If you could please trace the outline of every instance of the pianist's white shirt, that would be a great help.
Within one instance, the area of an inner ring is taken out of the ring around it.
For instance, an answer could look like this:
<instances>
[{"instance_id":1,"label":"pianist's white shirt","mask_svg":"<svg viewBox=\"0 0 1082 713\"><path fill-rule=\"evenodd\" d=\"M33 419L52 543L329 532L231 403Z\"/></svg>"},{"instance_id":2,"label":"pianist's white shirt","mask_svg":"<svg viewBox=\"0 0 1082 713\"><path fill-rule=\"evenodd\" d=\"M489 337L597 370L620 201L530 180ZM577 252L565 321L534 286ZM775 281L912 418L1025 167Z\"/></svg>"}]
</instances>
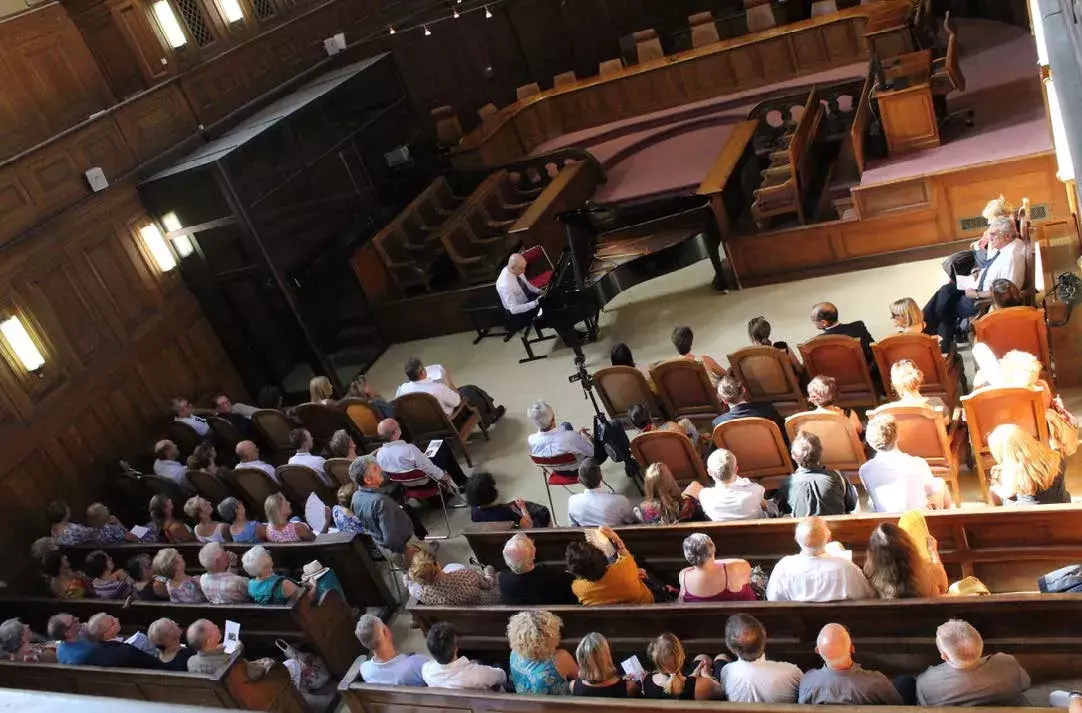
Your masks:
<instances>
[{"instance_id":1,"label":"pianist's white shirt","mask_svg":"<svg viewBox=\"0 0 1082 713\"><path fill-rule=\"evenodd\" d=\"M496 282L496 288L505 309L512 314L519 314L527 312L536 308L538 303L534 296L541 292L530 284L529 288L537 291L527 295L516 275L515 276L506 265L501 271Z\"/></svg>"}]
</instances>

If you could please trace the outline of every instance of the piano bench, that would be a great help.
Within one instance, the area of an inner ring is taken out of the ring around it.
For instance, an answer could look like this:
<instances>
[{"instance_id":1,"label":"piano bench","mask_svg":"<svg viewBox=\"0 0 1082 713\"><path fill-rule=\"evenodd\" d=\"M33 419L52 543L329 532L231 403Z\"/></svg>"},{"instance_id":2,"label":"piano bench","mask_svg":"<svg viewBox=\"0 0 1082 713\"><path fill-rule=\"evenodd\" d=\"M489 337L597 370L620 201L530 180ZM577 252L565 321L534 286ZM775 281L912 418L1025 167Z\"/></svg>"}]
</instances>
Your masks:
<instances>
[{"instance_id":1,"label":"piano bench","mask_svg":"<svg viewBox=\"0 0 1082 713\"><path fill-rule=\"evenodd\" d=\"M495 332L491 330L502 326L506 327L507 317L498 294L494 288L487 290L468 300L460 309L469 316L477 335L473 341L474 346L482 340L487 337L505 337L504 342L514 334L506 330Z\"/></svg>"}]
</instances>

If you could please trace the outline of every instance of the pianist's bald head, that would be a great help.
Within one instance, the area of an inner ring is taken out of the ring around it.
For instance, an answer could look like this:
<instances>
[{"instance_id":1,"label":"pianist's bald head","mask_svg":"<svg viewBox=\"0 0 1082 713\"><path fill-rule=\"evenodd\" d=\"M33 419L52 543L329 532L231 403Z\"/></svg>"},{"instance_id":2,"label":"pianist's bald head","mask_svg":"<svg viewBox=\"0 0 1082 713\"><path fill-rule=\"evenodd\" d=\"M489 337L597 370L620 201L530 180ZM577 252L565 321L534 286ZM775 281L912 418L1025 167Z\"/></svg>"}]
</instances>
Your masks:
<instances>
[{"instance_id":1,"label":"pianist's bald head","mask_svg":"<svg viewBox=\"0 0 1082 713\"><path fill-rule=\"evenodd\" d=\"M524 274L527 264L525 258L519 253L512 253L508 259L508 267L512 274L519 275Z\"/></svg>"}]
</instances>

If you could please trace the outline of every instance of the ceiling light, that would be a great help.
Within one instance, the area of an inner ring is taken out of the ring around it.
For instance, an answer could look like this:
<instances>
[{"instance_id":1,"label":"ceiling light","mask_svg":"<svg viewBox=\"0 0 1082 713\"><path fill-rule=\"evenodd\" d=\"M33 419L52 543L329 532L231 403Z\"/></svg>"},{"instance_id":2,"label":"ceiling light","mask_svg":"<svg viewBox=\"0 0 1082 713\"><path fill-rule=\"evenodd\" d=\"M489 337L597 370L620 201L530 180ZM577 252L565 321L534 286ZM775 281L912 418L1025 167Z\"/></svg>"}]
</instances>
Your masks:
<instances>
[{"instance_id":1,"label":"ceiling light","mask_svg":"<svg viewBox=\"0 0 1082 713\"><path fill-rule=\"evenodd\" d=\"M153 12L158 24L168 43L173 48L178 48L183 46L187 43L187 39L168 0L157 0L152 7Z\"/></svg>"},{"instance_id":2,"label":"ceiling light","mask_svg":"<svg viewBox=\"0 0 1082 713\"><path fill-rule=\"evenodd\" d=\"M232 23L243 20L244 15L238 0L219 0L220 6L227 22Z\"/></svg>"},{"instance_id":3,"label":"ceiling light","mask_svg":"<svg viewBox=\"0 0 1082 713\"><path fill-rule=\"evenodd\" d=\"M173 246L180 258L186 258L194 252L194 247L188 234L182 234L172 239Z\"/></svg>"},{"instance_id":4,"label":"ceiling light","mask_svg":"<svg viewBox=\"0 0 1082 713\"><path fill-rule=\"evenodd\" d=\"M183 227L176 213L171 211L162 216L162 222L167 232L173 232L181 230Z\"/></svg>"},{"instance_id":5,"label":"ceiling light","mask_svg":"<svg viewBox=\"0 0 1082 713\"><path fill-rule=\"evenodd\" d=\"M157 226L153 224L149 224L142 227L139 231L145 245L161 272L168 272L176 266L176 260Z\"/></svg>"},{"instance_id":6,"label":"ceiling light","mask_svg":"<svg viewBox=\"0 0 1082 713\"><path fill-rule=\"evenodd\" d=\"M1056 155L1058 168L1057 177L1063 182L1075 180L1075 171L1066 129L1052 78L1048 76L1045 80L1045 85L1049 114L1052 127L1053 139Z\"/></svg>"},{"instance_id":7,"label":"ceiling light","mask_svg":"<svg viewBox=\"0 0 1082 713\"><path fill-rule=\"evenodd\" d=\"M424 26L424 35L426 36L430 36L432 35L431 31L426 27L428 26Z\"/></svg>"},{"instance_id":8,"label":"ceiling light","mask_svg":"<svg viewBox=\"0 0 1082 713\"><path fill-rule=\"evenodd\" d=\"M458 19L460 16L456 6L453 10L452 15L454 19Z\"/></svg>"},{"instance_id":9,"label":"ceiling light","mask_svg":"<svg viewBox=\"0 0 1082 713\"><path fill-rule=\"evenodd\" d=\"M27 372L33 372L41 368L45 361L43 356L20 319L16 316L11 316L0 324L0 332Z\"/></svg>"},{"instance_id":10,"label":"ceiling light","mask_svg":"<svg viewBox=\"0 0 1082 713\"><path fill-rule=\"evenodd\" d=\"M493 16L488 6L486 4L485 9L485 18L490 20Z\"/></svg>"},{"instance_id":11,"label":"ceiling light","mask_svg":"<svg viewBox=\"0 0 1082 713\"><path fill-rule=\"evenodd\" d=\"M393 26L389 24L389 30L388 34L391 35L397 34Z\"/></svg>"},{"instance_id":12,"label":"ceiling light","mask_svg":"<svg viewBox=\"0 0 1082 713\"><path fill-rule=\"evenodd\" d=\"M1041 15L1038 0L1030 0L1028 2L1033 32L1036 42L1038 62L1039 66L1049 66L1049 61L1048 52L1043 25L1043 19Z\"/></svg>"}]
</instances>

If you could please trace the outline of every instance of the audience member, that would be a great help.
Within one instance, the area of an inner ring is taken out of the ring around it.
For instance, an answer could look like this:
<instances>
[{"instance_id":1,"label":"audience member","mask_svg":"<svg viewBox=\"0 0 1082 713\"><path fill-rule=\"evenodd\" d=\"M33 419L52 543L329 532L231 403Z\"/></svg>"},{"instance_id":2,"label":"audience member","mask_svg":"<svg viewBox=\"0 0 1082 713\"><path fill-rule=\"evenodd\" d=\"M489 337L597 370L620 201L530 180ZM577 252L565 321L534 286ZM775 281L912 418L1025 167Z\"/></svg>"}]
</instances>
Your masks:
<instances>
[{"instance_id":1,"label":"audience member","mask_svg":"<svg viewBox=\"0 0 1082 713\"><path fill-rule=\"evenodd\" d=\"M267 541L277 543L284 543L316 540L316 536L306 523L291 519L291 503L281 492L269 494L264 502L264 510L268 521L265 527Z\"/></svg>"},{"instance_id":2,"label":"audience member","mask_svg":"<svg viewBox=\"0 0 1082 713\"><path fill-rule=\"evenodd\" d=\"M248 520L246 516L246 506L239 500L231 496L224 499L218 504L217 511L222 518L228 525L229 539L236 543L249 544L267 541L266 528L262 523Z\"/></svg>"},{"instance_id":3,"label":"audience member","mask_svg":"<svg viewBox=\"0 0 1082 713\"><path fill-rule=\"evenodd\" d=\"M495 571L490 565L482 571L460 565L449 566L447 570L441 568L435 556L426 550L420 549L412 556L404 581L411 596L423 604L436 606L497 604L501 602L500 591L496 582Z\"/></svg>"},{"instance_id":4,"label":"audience member","mask_svg":"<svg viewBox=\"0 0 1082 713\"><path fill-rule=\"evenodd\" d=\"M800 554L786 556L777 562L770 576L765 597L771 601L824 602L875 598L875 592L859 568L848 557L828 552L831 534L826 522L820 517L810 517L799 522L796 527L795 539L800 548Z\"/></svg>"},{"instance_id":5,"label":"audience member","mask_svg":"<svg viewBox=\"0 0 1082 713\"><path fill-rule=\"evenodd\" d=\"M425 686L421 667L430 659L418 654L397 653L391 629L377 616L370 614L363 614L355 626L355 636L364 648L369 651L370 656L360 664L359 670L362 680L366 683L373 684L403 686Z\"/></svg>"},{"instance_id":6,"label":"audience member","mask_svg":"<svg viewBox=\"0 0 1082 713\"><path fill-rule=\"evenodd\" d=\"M694 337L692 330L687 326L677 326L671 334L671 340L680 358L701 363L704 367L712 385L716 387L719 379L727 374L726 370L712 357L704 355L696 355L691 351Z\"/></svg>"},{"instance_id":7,"label":"audience member","mask_svg":"<svg viewBox=\"0 0 1082 713\"><path fill-rule=\"evenodd\" d=\"M574 657L566 649L559 648L562 622L558 616L546 611L525 611L513 615L508 619L507 638L511 649L509 665L510 677L517 694L569 695L570 691L568 681L579 676L579 667Z\"/></svg>"},{"instance_id":8,"label":"audience member","mask_svg":"<svg viewBox=\"0 0 1082 713\"><path fill-rule=\"evenodd\" d=\"M634 428L640 432L648 432L654 429L649 411L646 406L640 403L632 403L627 410L627 422Z\"/></svg>"},{"instance_id":9,"label":"audience member","mask_svg":"<svg viewBox=\"0 0 1082 713\"><path fill-rule=\"evenodd\" d=\"M630 524L636 521L633 506L626 496L604 490L605 486L600 468L592 458L586 458L578 465L578 481L584 488L583 492L570 495L568 502L568 517L572 526L593 526Z\"/></svg>"},{"instance_id":10,"label":"audience member","mask_svg":"<svg viewBox=\"0 0 1082 713\"><path fill-rule=\"evenodd\" d=\"M336 495L337 502L331 509L331 518L336 529L340 532L351 532L366 533L363 522L353 513L351 507L352 499L358 487L351 482L338 488Z\"/></svg>"},{"instance_id":11,"label":"audience member","mask_svg":"<svg viewBox=\"0 0 1082 713\"><path fill-rule=\"evenodd\" d=\"M714 700L723 698L723 691L718 681L713 678L711 670L712 662L707 658L700 658L694 672L689 676L685 676L684 671L686 655L679 639L671 633L662 633L648 646L648 654L655 667L655 671L648 673L642 682L642 693L646 699L689 700Z\"/></svg>"},{"instance_id":12,"label":"audience member","mask_svg":"<svg viewBox=\"0 0 1082 713\"><path fill-rule=\"evenodd\" d=\"M784 420L771 403L767 402L753 404L748 402L748 395L746 385L731 374L720 379L717 390L719 399L728 406L728 410L717 417L712 421L712 426L716 428L719 424L733 420L748 418L764 418L775 422L784 439L786 434Z\"/></svg>"},{"instance_id":13,"label":"audience member","mask_svg":"<svg viewBox=\"0 0 1082 713\"><path fill-rule=\"evenodd\" d=\"M527 417L539 430L528 436L528 444L531 456L547 458L571 454L576 457L575 463L566 467L569 471L587 458L593 458L599 465L608 457L601 443L596 443L586 428L575 430L569 422L557 423L555 414L551 406L543 401L537 401L527 409Z\"/></svg>"},{"instance_id":14,"label":"audience member","mask_svg":"<svg viewBox=\"0 0 1082 713\"><path fill-rule=\"evenodd\" d=\"M459 484L454 483L449 474L437 466L416 445L403 441L401 427L395 419L384 419L377 426L378 436L385 441L374 453L381 469L386 472L399 474L417 470L423 471L430 479L443 485L449 492L457 493L457 485L464 485L465 481Z\"/></svg>"},{"instance_id":15,"label":"audience member","mask_svg":"<svg viewBox=\"0 0 1082 713\"><path fill-rule=\"evenodd\" d=\"M638 522L646 524L673 524L678 522L699 521L706 519L697 496L702 487L700 483L694 481L682 492L667 464L657 462L649 465L644 476L644 499L634 509L634 514Z\"/></svg>"},{"instance_id":16,"label":"audience member","mask_svg":"<svg viewBox=\"0 0 1082 713\"><path fill-rule=\"evenodd\" d=\"M727 701L749 703L793 703L797 701L802 674L801 670L793 664L768 660L765 656L767 633L761 622L753 616L745 614L736 614L728 617L725 626L725 639L727 648L737 658L720 669L719 679Z\"/></svg>"},{"instance_id":17,"label":"audience member","mask_svg":"<svg viewBox=\"0 0 1082 713\"><path fill-rule=\"evenodd\" d=\"M409 514L397 503L378 489L385 483L385 476L375 457L371 455L364 455L359 457L350 464L349 476L358 487L352 498L352 510L365 530L379 547L396 555L405 554L407 544L414 535L414 525Z\"/></svg>"},{"instance_id":18,"label":"audience member","mask_svg":"<svg viewBox=\"0 0 1082 713\"><path fill-rule=\"evenodd\" d=\"M806 376L805 368L789 345L785 341L772 342L771 337L772 326L764 317L758 316L749 320L747 327L749 339L752 345L759 346L771 346L786 353L799 379L804 380Z\"/></svg>"},{"instance_id":19,"label":"audience member","mask_svg":"<svg viewBox=\"0 0 1082 713\"><path fill-rule=\"evenodd\" d=\"M924 381L924 375L916 363L908 359L902 359L891 365L890 376L892 388L898 396L896 403L906 405L928 406L944 417L949 417L949 410L943 399L937 396L926 397L920 392Z\"/></svg>"},{"instance_id":20,"label":"audience member","mask_svg":"<svg viewBox=\"0 0 1082 713\"><path fill-rule=\"evenodd\" d=\"M344 429L338 429L331 436L325 449L328 458L342 458L351 461L357 457L356 444L348 431Z\"/></svg>"},{"instance_id":21,"label":"audience member","mask_svg":"<svg viewBox=\"0 0 1082 713\"><path fill-rule=\"evenodd\" d=\"M707 534L693 533L684 539L683 550L685 558L692 567L682 569L678 576L680 587L679 602L755 601L756 596L750 585L752 569L749 563L742 559L716 559L715 544Z\"/></svg>"},{"instance_id":22,"label":"audience member","mask_svg":"<svg viewBox=\"0 0 1082 713\"><path fill-rule=\"evenodd\" d=\"M898 430L896 419L887 412L876 416L868 422L866 436L867 442L876 452L875 456L859 467L859 476L865 490L869 495L875 512L902 512L915 509L942 509L950 506L950 493L943 479L935 477L930 467L924 459L906 454L897 448Z\"/></svg>"},{"instance_id":23,"label":"audience member","mask_svg":"<svg viewBox=\"0 0 1082 713\"><path fill-rule=\"evenodd\" d=\"M651 390L656 390L649 373L649 365L640 366L636 364L630 347L624 343L617 343L612 348L610 355L610 363L614 366L626 366L638 369L643 375L647 383Z\"/></svg>"},{"instance_id":24,"label":"audience member","mask_svg":"<svg viewBox=\"0 0 1082 713\"><path fill-rule=\"evenodd\" d=\"M252 601L259 604L284 604L289 602L302 588L291 579L275 573L273 560L268 550L263 545L257 545L246 551L242 558L242 567L249 576L247 592Z\"/></svg>"},{"instance_id":25,"label":"audience member","mask_svg":"<svg viewBox=\"0 0 1082 713\"><path fill-rule=\"evenodd\" d=\"M290 443L295 452L288 460L288 464L307 467L316 472L325 483L331 483L325 471L325 458L311 453L313 445L313 439L310 432L302 427L290 431Z\"/></svg>"},{"instance_id":26,"label":"audience member","mask_svg":"<svg viewBox=\"0 0 1082 713\"><path fill-rule=\"evenodd\" d=\"M1045 418L1049 432L1049 447L1068 457L1074 454L1078 449L1078 420L1064 405L1061 396L1053 396L1049 385L1041 376L1043 366L1037 357L1027 352L1013 350L1006 353L997 363L996 375L992 382L994 386L1037 388L1041 390L1045 409ZM983 360L977 357L987 346L979 343L974 348L973 352L979 366Z\"/></svg>"},{"instance_id":27,"label":"audience member","mask_svg":"<svg viewBox=\"0 0 1082 713\"><path fill-rule=\"evenodd\" d=\"M174 397L171 402L171 410L175 421L189 425L200 437L204 437L210 434L210 426L204 417L195 414L194 409L188 400L181 397Z\"/></svg>"},{"instance_id":28,"label":"audience member","mask_svg":"<svg viewBox=\"0 0 1082 713\"><path fill-rule=\"evenodd\" d=\"M124 570L117 570L111 557L105 552L101 550L95 550L87 555L84 561L83 570L86 575L92 579L91 584L95 597L102 599L124 599L133 593L133 583Z\"/></svg>"},{"instance_id":29,"label":"audience member","mask_svg":"<svg viewBox=\"0 0 1082 713\"><path fill-rule=\"evenodd\" d=\"M810 432L800 431L792 441L790 454L797 468L781 490L781 510L799 518L811 516L842 515L854 511L857 505L857 495L854 487L838 471L826 468L822 462L822 445L818 436Z\"/></svg>"},{"instance_id":30,"label":"audience member","mask_svg":"<svg viewBox=\"0 0 1082 713\"><path fill-rule=\"evenodd\" d=\"M120 544L124 542L134 542L139 540L115 517L111 514L107 506L101 503L92 503L86 510L87 526L97 531L95 540L98 544L106 545Z\"/></svg>"},{"instance_id":31,"label":"audience member","mask_svg":"<svg viewBox=\"0 0 1082 713\"><path fill-rule=\"evenodd\" d=\"M233 403L230 397L224 393L219 393L214 398L216 416L230 422L238 431L242 435L246 435L252 432L251 416L257 409L249 404Z\"/></svg>"},{"instance_id":32,"label":"audience member","mask_svg":"<svg viewBox=\"0 0 1082 713\"><path fill-rule=\"evenodd\" d=\"M238 461L237 468L256 468L265 472L274 482L278 482L275 466L260 459L260 452L258 447L252 440L244 440L237 444L235 451Z\"/></svg>"},{"instance_id":33,"label":"audience member","mask_svg":"<svg viewBox=\"0 0 1082 713\"><path fill-rule=\"evenodd\" d=\"M363 373L358 373L348 387L347 397L362 399L377 412L379 419L395 418L395 410L393 405L381 396L379 392L372 387Z\"/></svg>"},{"instance_id":34,"label":"audience member","mask_svg":"<svg viewBox=\"0 0 1082 713\"><path fill-rule=\"evenodd\" d=\"M333 390L333 386L327 376L319 375L310 379L309 384L309 402L329 406L334 406L338 402L334 399Z\"/></svg>"},{"instance_id":35,"label":"audience member","mask_svg":"<svg viewBox=\"0 0 1082 713\"><path fill-rule=\"evenodd\" d=\"M525 533L516 533L504 544L503 557L508 569L498 572L497 580L503 603L507 605L544 605L574 604L579 601L572 590L573 576L560 568L545 567L540 568L535 565L536 549L532 540Z\"/></svg>"},{"instance_id":36,"label":"audience member","mask_svg":"<svg viewBox=\"0 0 1082 713\"><path fill-rule=\"evenodd\" d=\"M471 507L471 521L476 522L512 522L518 529L542 528L551 526L551 515L547 507L531 501L525 501L520 498L504 503L498 502L498 493L493 475L483 472L475 472L466 483L465 490L466 501Z\"/></svg>"},{"instance_id":37,"label":"audience member","mask_svg":"<svg viewBox=\"0 0 1082 713\"><path fill-rule=\"evenodd\" d=\"M207 572L199 577L199 585L208 602L212 604L230 604L251 601L248 592L249 580L229 571L230 565L229 553L218 542L209 542L201 548L198 555L199 561Z\"/></svg>"},{"instance_id":38,"label":"audience member","mask_svg":"<svg viewBox=\"0 0 1082 713\"><path fill-rule=\"evenodd\" d=\"M212 515L214 511L213 505L206 499L200 496L193 496L184 503L184 511L188 518L197 523L192 530L197 541L202 543L227 541L226 535L229 529L227 524L213 520Z\"/></svg>"},{"instance_id":39,"label":"audience member","mask_svg":"<svg viewBox=\"0 0 1082 713\"><path fill-rule=\"evenodd\" d=\"M451 625L445 622L438 622L429 629L426 638L426 645L433 660L425 662L422 667L422 677L428 687L439 688L487 690L500 686L507 682L507 675L502 669L483 665L459 655L456 634Z\"/></svg>"},{"instance_id":40,"label":"audience member","mask_svg":"<svg viewBox=\"0 0 1082 713\"><path fill-rule=\"evenodd\" d=\"M201 471L213 475L218 475L218 466L216 462L216 450L212 444L204 442L197 445L187 460L187 470Z\"/></svg>"},{"instance_id":41,"label":"audience member","mask_svg":"<svg viewBox=\"0 0 1082 713\"><path fill-rule=\"evenodd\" d=\"M896 300L890 305L891 319L898 333L908 333L919 334L924 333L924 326L923 312L914 299L908 297Z\"/></svg>"},{"instance_id":42,"label":"audience member","mask_svg":"<svg viewBox=\"0 0 1082 713\"><path fill-rule=\"evenodd\" d=\"M147 630L148 640L159 650L158 657L165 669L176 671L188 671L187 662L196 652L192 649L184 646L181 642L184 632L178 624L171 619L162 617L151 623Z\"/></svg>"},{"instance_id":43,"label":"audience member","mask_svg":"<svg viewBox=\"0 0 1082 713\"><path fill-rule=\"evenodd\" d=\"M449 373L445 367L438 366L438 377L430 377L423 363L417 357L409 357L405 365L405 373L407 380L397 390L396 397L411 393L426 393L435 397L448 416L452 416L463 400L470 406L477 410L483 428L487 428L501 418L506 411L504 406L497 406L489 394L476 385L467 385L456 389Z\"/></svg>"},{"instance_id":44,"label":"audience member","mask_svg":"<svg viewBox=\"0 0 1082 713\"><path fill-rule=\"evenodd\" d=\"M810 380L807 389L808 402L815 407L811 412L827 412L839 414L847 417L851 428L858 438L863 429L862 425L856 413L852 409L848 411L836 405L837 393L837 383L835 377L820 375Z\"/></svg>"},{"instance_id":45,"label":"audience member","mask_svg":"<svg viewBox=\"0 0 1082 713\"><path fill-rule=\"evenodd\" d=\"M582 605L627 604L654 604L655 596L645 583L644 578L633 557L617 534L610 527L602 526L597 532L615 549L615 559L611 564L605 552L596 545L586 540L570 542L565 553L568 571L576 577L571 588Z\"/></svg>"},{"instance_id":46,"label":"audience member","mask_svg":"<svg viewBox=\"0 0 1082 713\"><path fill-rule=\"evenodd\" d=\"M49 579L49 587L54 596L63 599L82 599L86 597L88 591L92 592L92 585L88 577L80 572L73 571L67 557L59 550L52 550L46 554L42 561L42 571Z\"/></svg>"},{"instance_id":47,"label":"audience member","mask_svg":"<svg viewBox=\"0 0 1082 713\"><path fill-rule=\"evenodd\" d=\"M1000 278L994 280L991 284L991 289L992 309L995 310L1013 307L1024 306L1024 300L1020 290L1011 280Z\"/></svg>"},{"instance_id":48,"label":"audience member","mask_svg":"<svg viewBox=\"0 0 1082 713\"><path fill-rule=\"evenodd\" d=\"M1066 461L1060 454L1038 441L1025 430L1013 423L1005 423L996 427L988 436L988 448L996 463L991 470L991 492L997 504L1013 505L1018 504L1029 505L1071 503L1071 497L1065 486L1065 475Z\"/></svg>"},{"instance_id":49,"label":"audience member","mask_svg":"<svg viewBox=\"0 0 1082 713\"><path fill-rule=\"evenodd\" d=\"M579 671L578 677L571 681L570 691L573 696L608 698L628 698L638 695L639 684L632 678L621 678L613 661L610 647L604 636L596 632L589 632L581 639L576 649L575 656Z\"/></svg>"},{"instance_id":50,"label":"audience member","mask_svg":"<svg viewBox=\"0 0 1082 713\"><path fill-rule=\"evenodd\" d=\"M46 507L46 516L51 524L50 534L58 546L66 547L91 544L96 544L98 540L98 533L94 528L70 522L70 509L64 501L51 501Z\"/></svg>"},{"instance_id":51,"label":"audience member","mask_svg":"<svg viewBox=\"0 0 1082 713\"><path fill-rule=\"evenodd\" d=\"M725 521L747 519L756 519L766 517L765 489L757 483L737 475L737 464L734 454L724 449L716 449L707 459L707 471L713 481L713 485L700 491L698 497L705 516L713 521Z\"/></svg>"},{"instance_id":52,"label":"audience member","mask_svg":"<svg viewBox=\"0 0 1082 713\"><path fill-rule=\"evenodd\" d=\"M99 613L92 616L86 624L86 637L93 644L84 659L84 665L121 668L166 669L158 659L119 639L121 628L119 620L114 616L104 613Z\"/></svg>"},{"instance_id":53,"label":"audience member","mask_svg":"<svg viewBox=\"0 0 1082 713\"><path fill-rule=\"evenodd\" d=\"M187 670L191 673L216 674L236 655L243 655L243 643L238 641L232 654L226 652L221 631L217 625L206 619L199 619L189 626L186 633L187 645L195 652L187 660ZM245 672L248 680L260 680L276 662L267 658L254 661L245 661Z\"/></svg>"},{"instance_id":54,"label":"audience member","mask_svg":"<svg viewBox=\"0 0 1082 713\"><path fill-rule=\"evenodd\" d=\"M0 623L0 655L13 662L30 663L57 663L56 649L52 646L47 644L32 643L29 625L23 624L19 618L11 618Z\"/></svg>"},{"instance_id":55,"label":"audience member","mask_svg":"<svg viewBox=\"0 0 1082 713\"><path fill-rule=\"evenodd\" d=\"M186 575L186 565L183 558L175 548L165 548L158 551L153 559L152 566L155 574L165 578L170 601L183 604L202 603L207 601L196 579Z\"/></svg>"},{"instance_id":56,"label":"audience member","mask_svg":"<svg viewBox=\"0 0 1082 713\"><path fill-rule=\"evenodd\" d=\"M151 520L147 527L156 535L156 540L167 543L183 543L196 541L195 537L188 526L174 518L174 503L170 497L160 492L151 497L148 509Z\"/></svg>"},{"instance_id":57,"label":"audience member","mask_svg":"<svg viewBox=\"0 0 1082 713\"><path fill-rule=\"evenodd\" d=\"M58 642L56 653L57 661L62 664L69 665L84 665L95 644L87 638L86 628L77 617L66 613L62 613L51 616L48 621L46 629L47 636L52 640Z\"/></svg>"},{"instance_id":58,"label":"audience member","mask_svg":"<svg viewBox=\"0 0 1082 713\"><path fill-rule=\"evenodd\" d=\"M832 623L824 626L817 637L816 652L824 662L824 666L805 673L800 681L798 702L802 704L827 705L903 705L902 697L887 677L878 671L866 670L853 660L854 647L848 630L840 624Z\"/></svg>"},{"instance_id":59,"label":"audience member","mask_svg":"<svg viewBox=\"0 0 1082 713\"><path fill-rule=\"evenodd\" d=\"M143 601L168 601L169 597L164 578L156 577L153 573L151 558L149 554L140 554L129 558L125 565L125 570L132 581L132 594L135 599Z\"/></svg>"},{"instance_id":60,"label":"audience member","mask_svg":"<svg viewBox=\"0 0 1082 713\"><path fill-rule=\"evenodd\" d=\"M939 562L937 552L934 562L923 558L918 547L926 547L926 543L915 543L908 533L893 523L881 523L872 531L865 556L863 571L867 579L881 599L928 598L946 594L948 585L946 572Z\"/></svg>"},{"instance_id":61,"label":"audience member","mask_svg":"<svg viewBox=\"0 0 1082 713\"><path fill-rule=\"evenodd\" d=\"M840 335L859 339L865 359L874 378L876 371L874 357L871 347L873 339L863 321L856 321L848 323L839 323L839 313L837 308L834 304L827 302L822 302L812 306L811 321L823 335Z\"/></svg>"},{"instance_id":62,"label":"audience member","mask_svg":"<svg viewBox=\"0 0 1082 713\"><path fill-rule=\"evenodd\" d=\"M1013 656L1001 652L984 657L982 636L966 621L952 618L937 629L936 644L944 663L929 668L916 678L916 702L922 706L1028 706L1022 693L1031 683L1029 676Z\"/></svg>"}]
</instances>

